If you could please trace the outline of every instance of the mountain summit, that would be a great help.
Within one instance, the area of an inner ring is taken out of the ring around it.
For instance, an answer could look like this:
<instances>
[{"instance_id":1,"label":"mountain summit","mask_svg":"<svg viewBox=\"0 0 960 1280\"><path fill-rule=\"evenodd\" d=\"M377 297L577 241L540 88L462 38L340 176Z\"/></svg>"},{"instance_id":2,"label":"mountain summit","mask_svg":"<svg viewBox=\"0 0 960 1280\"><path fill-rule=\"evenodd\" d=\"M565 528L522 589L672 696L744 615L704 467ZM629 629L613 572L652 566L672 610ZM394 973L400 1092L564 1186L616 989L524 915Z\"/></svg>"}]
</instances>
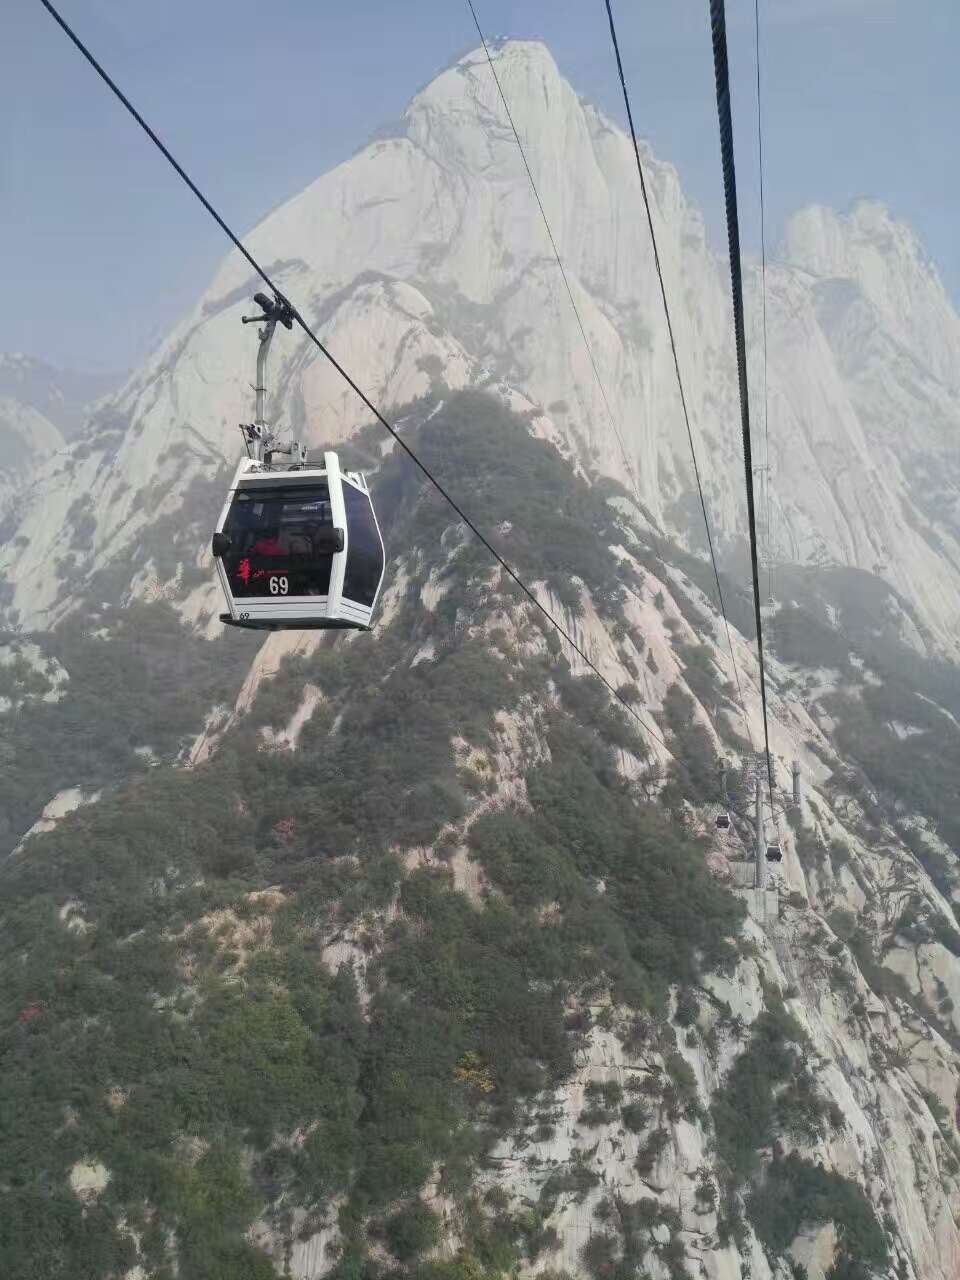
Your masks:
<instances>
[{"instance_id":1,"label":"mountain summit","mask_svg":"<svg viewBox=\"0 0 960 1280\"><path fill-rule=\"evenodd\" d=\"M542 430L564 440L585 464L627 482L618 431L644 507L661 527L701 545L690 461L631 148L621 129L577 96L542 43L507 41L494 55L597 364L600 390L483 51L470 52L414 96L393 136L379 138L271 214L249 234L248 244L360 383L387 412L436 386L503 385L544 411ZM773 561L849 565L881 573L917 615L913 634L934 650L956 652L960 611L960 539L955 508L960 322L912 234L875 205L861 204L845 217L817 207L795 215L768 276L771 521L761 532ZM0 551L8 607L28 626L60 615L64 582L56 568L70 512L90 512L97 531L70 561L72 590L92 572L131 554L158 514L174 514L194 478L211 478L239 446L235 424L247 417L254 342L238 322L256 283L241 256L232 252L191 314L90 422L69 459L51 462L38 485L6 519L18 542ZM707 244L701 215L685 199L676 171L643 147L649 187L695 438L700 442L707 498L722 553L735 548L745 531L736 391L724 266ZM365 410L313 348L296 335L277 342L269 379L274 413L313 444L347 438L365 421ZM753 371L759 372L759 283L747 281ZM761 384L755 376L754 419L759 432ZM158 506L139 497L155 488Z\"/></svg>"}]
</instances>

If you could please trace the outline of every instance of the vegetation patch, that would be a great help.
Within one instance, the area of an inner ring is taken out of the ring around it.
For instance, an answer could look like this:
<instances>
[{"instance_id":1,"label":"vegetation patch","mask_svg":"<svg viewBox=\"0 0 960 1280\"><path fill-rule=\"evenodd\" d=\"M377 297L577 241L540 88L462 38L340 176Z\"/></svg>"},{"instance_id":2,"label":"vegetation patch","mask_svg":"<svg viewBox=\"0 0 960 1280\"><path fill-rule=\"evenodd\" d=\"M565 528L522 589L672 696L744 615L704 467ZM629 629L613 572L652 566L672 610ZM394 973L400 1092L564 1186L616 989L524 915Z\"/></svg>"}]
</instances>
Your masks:
<instances>
[{"instance_id":1,"label":"vegetation patch","mask_svg":"<svg viewBox=\"0 0 960 1280\"><path fill-rule=\"evenodd\" d=\"M825 1106L816 1093L815 1083L807 1065L810 1044L801 1026L786 1010L779 996L769 990L766 994L767 1006L752 1025L747 1046L733 1065L713 1100L712 1111L719 1154L736 1183L743 1183L759 1169L761 1151L772 1146L774 1139L783 1132L799 1143L812 1143L822 1134Z\"/></svg>"},{"instance_id":2,"label":"vegetation patch","mask_svg":"<svg viewBox=\"0 0 960 1280\"><path fill-rule=\"evenodd\" d=\"M825 1170L796 1154L770 1163L763 1180L748 1198L747 1209L758 1237L772 1253L782 1254L803 1229L825 1223L834 1223L838 1238L837 1256L828 1274L831 1280L869 1280L887 1267L889 1251L885 1234L862 1190L855 1182L834 1172Z\"/></svg>"},{"instance_id":3,"label":"vegetation patch","mask_svg":"<svg viewBox=\"0 0 960 1280\"><path fill-rule=\"evenodd\" d=\"M0 1023L0 1255L17 1280L77 1275L103 1280L140 1264L148 1276L260 1280L278 1270L248 1239L250 1223L263 1221L289 1242L296 1205L308 1236L337 1213L342 1245L334 1280L374 1276L373 1232L403 1274L461 1280L510 1271L550 1246L549 1209L563 1196L584 1198L599 1180L584 1160L552 1174L536 1207L475 1206L474 1171L503 1136L524 1127L530 1100L568 1078L589 1023L565 1014L606 995L664 1020L674 984L692 990L707 970L733 965L743 906L706 871L702 848L618 771L619 752L647 759L635 725L593 680L574 680L512 589L400 457L389 456L376 480L387 545L403 549L410 588L376 638L337 639L285 664L207 763L187 771L170 766L212 702L231 702L255 644L233 634L214 647L188 635L165 603L79 614L50 637L49 650L72 676L61 704L0 722L0 812L11 815L7 845L60 785L113 786L105 800L69 816L2 867ZM453 396L419 433L420 454L452 489L470 475L473 512L524 577L544 581L575 613L584 580L607 618L623 624L621 575L607 549L625 535L617 515L552 450L490 399ZM466 839L494 891L480 900L457 891L441 855L486 793L484 778L461 767L456 742L490 757L501 711L520 721L534 713L539 735L522 780L530 804L483 813ZM439 1227L423 1194L428 1183L462 1210L465 1251L454 1261L429 1261ZM670 1116L696 1115L696 1082L678 1055L644 1105ZM266 747L261 727L286 723L310 682L322 695L292 754ZM111 1175L95 1200L83 1203L70 1191L69 1172L79 1161L99 1161ZM419 592L433 574L450 587L433 610L423 608ZM609 1085L587 1101L615 1119L623 1100ZM679 740L686 710L674 694L668 724ZM646 1141L651 1162L668 1138L660 1126ZM705 786L687 739L690 787ZM628 1102L623 1119L644 1128L648 1118ZM155 749L158 766L137 764L140 745Z\"/></svg>"}]
</instances>

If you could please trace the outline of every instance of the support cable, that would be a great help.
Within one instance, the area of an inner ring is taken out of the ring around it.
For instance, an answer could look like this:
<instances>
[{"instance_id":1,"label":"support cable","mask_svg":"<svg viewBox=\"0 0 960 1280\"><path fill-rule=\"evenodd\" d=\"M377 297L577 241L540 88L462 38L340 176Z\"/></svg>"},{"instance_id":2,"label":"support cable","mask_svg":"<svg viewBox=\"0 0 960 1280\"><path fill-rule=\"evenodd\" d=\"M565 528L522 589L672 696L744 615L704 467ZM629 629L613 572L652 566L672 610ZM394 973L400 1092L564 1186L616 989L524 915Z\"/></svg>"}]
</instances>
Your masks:
<instances>
[{"instance_id":1,"label":"support cable","mask_svg":"<svg viewBox=\"0 0 960 1280\"><path fill-rule=\"evenodd\" d=\"M758 562L754 484L750 427L740 239L738 212L724 0L709 0L727 227L734 326L744 458L751 565L756 630L767 777L772 811L774 800L773 770L770 751Z\"/></svg>"},{"instance_id":2,"label":"support cable","mask_svg":"<svg viewBox=\"0 0 960 1280\"><path fill-rule=\"evenodd\" d=\"M281 292L270 277L235 234L125 95L49 0L39 0L82 55L148 136L255 272L271 290L279 301L288 307L292 318L377 420L538 611L556 630L600 680L614 699L622 705L648 736L669 751L665 741L614 687L556 617L541 603L532 590L497 550L362 390L317 336L297 309Z\"/></svg>"},{"instance_id":3,"label":"support cable","mask_svg":"<svg viewBox=\"0 0 960 1280\"><path fill-rule=\"evenodd\" d=\"M768 599L772 599L773 593L772 574L772 506L770 490L770 475L768 376L768 361L765 230L762 117L761 72L759 0L754 0L756 48L757 129L761 263L761 283L764 414L764 433L766 536Z\"/></svg>"},{"instance_id":4,"label":"support cable","mask_svg":"<svg viewBox=\"0 0 960 1280\"><path fill-rule=\"evenodd\" d=\"M641 189L672 354L681 404L708 544L709 552L716 583L719 606L723 619L729 653L736 683L741 712L752 751L754 745L746 710L741 682L725 607L710 523L706 507L699 466L679 363L678 355L650 205L623 67L613 14L610 0L605 1L610 30L640 182Z\"/></svg>"},{"instance_id":5,"label":"support cable","mask_svg":"<svg viewBox=\"0 0 960 1280\"><path fill-rule=\"evenodd\" d=\"M585 327L553 233L504 90L477 15L473 0L466 0L468 5L503 106L512 131L555 258L574 313L589 360L609 419L619 445L625 469L633 487L639 510L643 511L638 484L633 468L629 460L623 438L613 414L592 348L585 331Z\"/></svg>"}]
</instances>

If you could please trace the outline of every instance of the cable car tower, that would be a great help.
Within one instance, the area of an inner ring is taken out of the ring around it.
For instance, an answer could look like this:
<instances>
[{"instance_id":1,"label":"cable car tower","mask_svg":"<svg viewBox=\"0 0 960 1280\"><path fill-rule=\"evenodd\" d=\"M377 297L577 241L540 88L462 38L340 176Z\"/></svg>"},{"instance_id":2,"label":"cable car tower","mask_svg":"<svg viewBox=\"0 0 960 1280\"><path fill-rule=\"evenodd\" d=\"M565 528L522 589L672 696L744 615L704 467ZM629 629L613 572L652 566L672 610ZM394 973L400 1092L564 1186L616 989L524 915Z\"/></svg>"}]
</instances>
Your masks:
<instances>
[{"instance_id":1,"label":"cable car tower","mask_svg":"<svg viewBox=\"0 0 960 1280\"><path fill-rule=\"evenodd\" d=\"M739 795L732 796L728 787L730 763L721 757L718 766L722 810L716 820L717 830L725 832L731 830L730 815L736 815L740 820L738 834L747 848L741 858L732 861L736 887L746 898L749 911L764 924L769 918L770 908L765 900L777 887L769 884L768 863L781 863L783 854L776 832L777 815L775 793L773 806L766 791L767 781L766 758L762 752L746 758L738 788ZM800 767L798 761L792 761L792 794L788 801L785 797L783 808L800 806ZM774 835L771 841L767 840L767 820L773 824Z\"/></svg>"},{"instance_id":2,"label":"cable car tower","mask_svg":"<svg viewBox=\"0 0 960 1280\"><path fill-rule=\"evenodd\" d=\"M778 842L769 846L766 841L764 813L764 788L765 760L762 754L758 753L751 762L748 775L754 789L754 811L753 815L754 835L755 889L764 889L766 885L766 864L768 860L780 862L782 858L782 853ZM775 815L771 813L771 821L775 821Z\"/></svg>"}]
</instances>

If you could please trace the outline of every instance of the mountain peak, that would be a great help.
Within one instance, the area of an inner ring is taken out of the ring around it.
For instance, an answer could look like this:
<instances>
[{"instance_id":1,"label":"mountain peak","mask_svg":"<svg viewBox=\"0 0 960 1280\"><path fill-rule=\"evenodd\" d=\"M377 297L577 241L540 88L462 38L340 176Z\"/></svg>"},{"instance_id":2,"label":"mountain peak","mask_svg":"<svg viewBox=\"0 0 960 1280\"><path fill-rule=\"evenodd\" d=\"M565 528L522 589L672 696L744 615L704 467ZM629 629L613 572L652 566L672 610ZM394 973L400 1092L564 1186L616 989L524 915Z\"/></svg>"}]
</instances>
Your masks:
<instances>
[{"instance_id":1,"label":"mountain peak","mask_svg":"<svg viewBox=\"0 0 960 1280\"><path fill-rule=\"evenodd\" d=\"M411 98L398 129L373 141L267 216L246 240L357 380L390 412L428 393L473 384L508 386L545 412L571 452L617 480L632 470L645 507L662 527L688 527L689 454L630 137L583 101L539 40L496 40L490 53L550 226L549 238L484 49L468 49ZM791 414L776 440L777 465L792 481L782 497L780 554L873 568L896 559L890 579L918 607L925 626L954 653L960 595L952 558L904 513L903 454L918 442L901 424L916 421L938 463L952 446L956 407L944 391L960 379L960 324L912 232L880 204L863 200L842 214L816 205L793 217L785 233L787 265L770 297L770 384ZM252 338L239 324L253 285L248 262L234 251L195 310L92 422L67 466L57 459L23 501L15 533L23 547L0 547L0 568L21 622L33 622L58 599L65 516L94 501L99 531L78 552L90 573L138 550L156 514L140 491L162 492L168 515L197 476L207 480L236 447L236 424L249 413ZM726 281L674 168L643 146L644 168L692 411L721 454L709 495L725 538L742 532L743 506L733 481L739 458ZM312 443L346 440L367 421L364 408L310 347L296 338L278 343L268 379L271 414ZM857 477L884 471L883 500L875 483L856 504L832 485L839 456ZM862 335L877 336L872 363L864 360ZM551 240L563 257L563 278L553 257ZM188 545L183 563L194 565L197 547Z\"/></svg>"},{"instance_id":2,"label":"mountain peak","mask_svg":"<svg viewBox=\"0 0 960 1280\"><path fill-rule=\"evenodd\" d=\"M535 39L521 39L504 36L487 37L487 47L494 53L516 60L546 64L559 75L556 62L549 48L543 41ZM464 62L477 58L487 59L483 47L478 47L459 61Z\"/></svg>"},{"instance_id":3,"label":"mountain peak","mask_svg":"<svg viewBox=\"0 0 960 1280\"><path fill-rule=\"evenodd\" d=\"M89 405L115 386L120 379L117 375L89 373L58 369L46 362L21 352L0 353L0 396L16 402L44 416L61 432L69 437L79 429Z\"/></svg>"},{"instance_id":4,"label":"mountain peak","mask_svg":"<svg viewBox=\"0 0 960 1280\"><path fill-rule=\"evenodd\" d=\"M469 50L433 79L412 98L404 114L415 141L419 141L424 117L435 120L437 116L449 117L450 142L455 141L456 132L463 129L465 107L476 109L478 122L484 126L491 116L502 119L503 111L497 86L489 67L487 53L480 45ZM530 109L536 104L541 112L556 107L568 97L575 100L572 88L564 79L549 49L541 41L504 39L488 41L489 54L510 107L530 127Z\"/></svg>"},{"instance_id":5,"label":"mountain peak","mask_svg":"<svg viewBox=\"0 0 960 1280\"><path fill-rule=\"evenodd\" d=\"M487 47L497 67L498 76L521 68L544 71L558 80L562 75L548 46L540 40L515 38L503 36L487 38ZM415 99L426 93L449 72L470 73L478 64L487 67L488 60L487 53L482 46L472 46L427 85Z\"/></svg>"},{"instance_id":6,"label":"mountain peak","mask_svg":"<svg viewBox=\"0 0 960 1280\"><path fill-rule=\"evenodd\" d=\"M802 209L787 221L781 253L785 263L823 279L852 280L901 345L934 371L946 386L960 390L960 323L937 273L914 230L893 216L887 206L879 201L860 199L845 214L817 204Z\"/></svg>"},{"instance_id":7,"label":"mountain peak","mask_svg":"<svg viewBox=\"0 0 960 1280\"><path fill-rule=\"evenodd\" d=\"M895 218L885 204L877 200L859 199L844 213L820 204L812 204L799 210L787 220L782 250L785 260L814 274L827 276L848 274L855 252L869 246L902 253L912 260L923 260L924 256L918 239L909 227Z\"/></svg>"}]
</instances>

